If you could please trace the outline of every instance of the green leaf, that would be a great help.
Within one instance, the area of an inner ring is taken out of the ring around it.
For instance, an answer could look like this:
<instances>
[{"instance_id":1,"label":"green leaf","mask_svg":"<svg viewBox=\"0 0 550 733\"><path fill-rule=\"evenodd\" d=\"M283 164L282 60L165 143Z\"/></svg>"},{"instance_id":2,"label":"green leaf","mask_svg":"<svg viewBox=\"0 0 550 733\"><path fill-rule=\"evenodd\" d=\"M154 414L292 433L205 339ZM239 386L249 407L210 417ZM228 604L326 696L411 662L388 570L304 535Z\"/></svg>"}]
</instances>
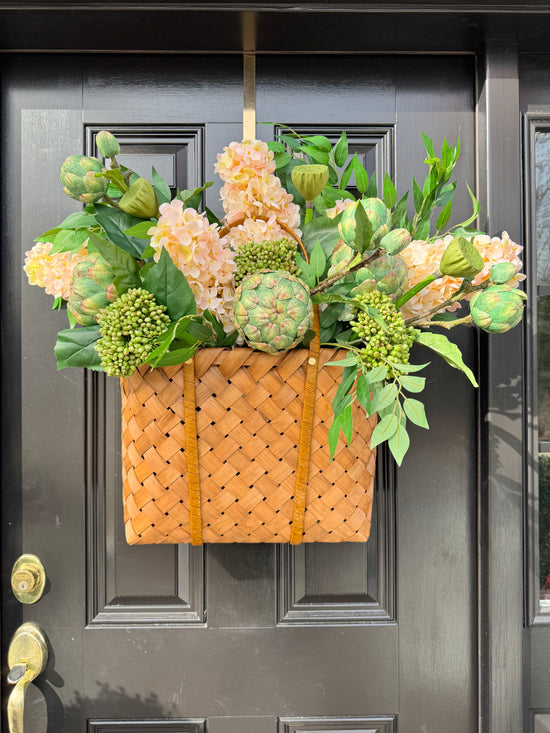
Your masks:
<instances>
[{"instance_id":1,"label":"green leaf","mask_svg":"<svg viewBox=\"0 0 550 733\"><path fill-rule=\"evenodd\" d=\"M428 238L430 233L430 226L431 228L429 217L426 218L426 219L420 222L416 229L415 235L415 239L424 240Z\"/></svg>"},{"instance_id":2,"label":"green leaf","mask_svg":"<svg viewBox=\"0 0 550 733\"><path fill-rule=\"evenodd\" d=\"M326 265L326 257L324 252L319 241L317 241L313 248L311 252L310 259L310 265L311 271L315 278L321 278L324 272Z\"/></svg>"},{"instance_id":3,"label":"green leaf","mask_svg":"<svg viewBox=\"0 0 550 733\"><path fill-rule=\"evenodd\" d=\"M421 136L427 153L430 158L436 158L432 139L426 135L421 131Z\"/></svg>"},{"instance_id":4,"label":"green leaf","mask_svg":"<svg viewBox=\"0 0 550 733\"><path fill-rule=\"evenodd\" d=\"M340 383L333 399L332 406L333 411L336 417L342 412L344 399L349 393L357 375L356 364L345 367L344 369Z\"/></svg>"},{"instance_id":5,"label":"green leaf","mask_svg":"<svg viewBox=\"0 0 550 733\"><path fill-rule=\"evenodd\" d=\"M89 326L62 330L58 333L54 352L56 356L58 370L69 367L82 367L97 370L101 370L101 359L95 348L95 344L100 337L99 325Z\"/></svg>"},{"instance_id":6,"label":"green leaf","mask_svg":"<svg viewBox=\"0 0 550 733\"><path fill-rule=\"evenodd\" d=\"M196 350L196 346L195 346L169 351L161 358L155 362L155 366L161 367L164 366L169 366L181 364L185 362L193 356Z\"/></svg>"},{"instance_id":7,"label":"green leaf","mask_svg":"<svg viewBox=\"0 0 550 733\"><path fill-rule=\"evenodd\" d=\"M356 207L355 212L355 239L354 244L358 252L362 253L369 248L371 242L373 231L371 223L361 202L359 202Z\"/></svg>"},{"instance_id":8,"label":"green leaf","mask_svg":"<svg viewBox=\"0 0 550 733\"><path fill-rule=\"evenodd\" d=\"M404 419L399 422L397 429L393 435L389 438L388 443L389 448L398 466L401 466L404 457L410 445L410 440L405 425L405 421Z\"/></svg>"},{"instance_id":9,"label":"green leaf","mask_svg":"<svg viewBox=\"0 0 550 733\"><path fill-rule=\"evenodd\" d=\"M296 264L300 271L300 277L306 284L309 288L313 288L316 284L316 277L312 268L309 263L307 263L301 255L296 255Z\"/></svg>"},{"instance_id":10,"label":"green leaf","mask_svg":"<svg viewBox=\"0 0 550 733\"><path fill-rule=\"evenodd\" d=\"M377 182L376 171L374 171L370 179L365 195L368 198L376 198L378 195Z\"/></svg>"},{"instance_id":11,"label":"green leaf","mask_svg":"<svg viewBox=\"0 0 550 733\"><path fill-rule=\"evenodd\" d=\"M152 169L152 184L157 198L158 204L167 203L172 200L172 196L169 185L153 166Z\"/></svg>"},{"instance_id":12,"label":"green leaf","mask_svg":"<svg viewBox=\"0 0 550 733\"><path fill-rule=\"evenodd\" d=\"M367 372L365 376L370 386L371 385L381 381L385 380L387 376L387 369L385 365L381 365L374 368Z\"/></svg>"},{"instance_id":13,"label":"green leaf","mask_svg":"<svg viewBox=\"0 0 550 733\"><path fill-rule=\"evenodd\" d=\"M417 372L428 366L431 363L429 362L420 365L406 364L399 363L388 360L388 364L401 373L410 373Z\"/></svg>"},{"instance_id":14,"label":"green leaf","mask_svg":"<svg viewBox=\"0 0 550 733\"><path fill-rule=\"evenodd\" d=\"M343 411L340 417L340 426L343 433L349 445L351 441L353 436L353 415L351 405L348 405Z\"/></svg>"},{"instance_id":15,"label":"green leaf","mask_svg":"<svg viewBox=\"0 0 550 733\"><path fill-rule=\"evenodd\" d=\"M209 208L205 206L204 211L206 215L209 224L216 224L219 228L223 228L223 224L220 220Z\"/></svg>"},{"instance_id":16,"label":"green leaf","mask_svg":"<svg viewBox=\"0 0 550 733\"><path fill-rule=\"evenodd\" d=\"M344 130L335 146L334 144L333 153L335 162L338 167L342 167L346 162L348 155L348 145L347 136Z\"/></svg>"},{"instance_id":17,"label":"green leaf","mask_svg":"<svg viewBox=\"0 0 550 733\"><path fill-rule=\"evenodd\" d=\"M410 228L406 225L410 224L407 214L407 207L408 193L407 191L400 200L397 205L392 215L392 228Z\"/></svg>"},{"instance_id":18,"label":"green leaf","mask_svg":"<svg viewBox=\"0 0 550 733\"><path fill-rule=\"evenodd\" d=\"M326 256L330 257L340 237L338 230L338 225L341 215L332 220L327 217L316 217L303 226L303 235L302 240L307 251L310 253L318 240Z\"/></svg>"},{"instance_id":19,"label":"green leaf","mask_svg":"<svg viewBox=\"0 0 550 733\"><path fill-rule=\"evenodd\" d=\"M269 150L274 153L286 152L285 151L285 147L281 142L275 141L268 141L267 144L268 150Z\"/></svg>"},{"instance_id":20,"label":"green leaf","mask_svg":"<svg viewBox=\"0 0 550 733\"><path fill-rule=\"evenodd\" d=\"M473 209L473 213L471 217L461 224L462 227L466 227L475 220L478 216L480 212L480 205L470 188L468 184L466 184L468 191L472 201Z\"/></svg>"},{"instance_id":21,"label":"green leaf","mask_svg":"<svg viewBox=\"0 0 550 733\"><path fill-rule=\"evenodd\" d=\"M372 401L372 410L375 412L389 405L396 400L398 393L398 389L396 384L393 382L386 385L379 391L377 393Z\"/></svg>"},{"instance_id":22,"label":"green leaf","mask_svg":"<svg viewBox=\"0 0 550 733\"><path fill-rule=\"evenodd\" d=\"M325 366L337 366L342 367L357 366L357 356L349 356L339 360L331 361L325 363Z\"/></svg>"},{"instance_id":23,"label":"green leaf","mask_svg":"<svg viewBox=\"0 0 550 733\"><path fill-rule=\"evenodd\" d=\"M478 387L478 384L471 369L463 362L463 358L458 346L450 341L445 335L421 331L416 334L415 341L431 349L443 357L448 364L454 368L458 369L465 374L474 387Z\"/></svg>"},{"instance_id":24,"label":"green leaf","mask_svg":"<svg viewBox=\"0 0 550 733\"><path fill-rule=\"evenodd\" d=\"M335 417L329 429L328 434L328 441L330 452L331 461L333 459L338 443L340 431L341 417Z\"/></svg>"},{"instance_id":25,"label":"green leaf","mask_svg":"<svg viewBox=\"0 0 550 733\"><path fill-rule=\"evenodd\" d=\"M299 141L296 136L292 136L287 134L283 134L279 136L279 139L285 143L289 148L295 152L299 152L301 145Z\"/></svg>"},{"instance_id":26,"label":"green leaf","mask_svg":"<svg viewBox=\"0 0 550 733\"><path fill-rule=\"evenodd\" d=\"M162 248L159 260L146 274L143 280L143 286L152 293L157 301L165 306L172 321L177 321L184 316L196 314L196 303L194 295L183 273L176 267L166 249Z\"/></svg>"},{"instance_id":27,"label":"green leaf","mask_svg":"<svg viewBox=\"0 0 550 733\"><path fill-rule=\"evenodd\" d=\"M425 409L423 403L418 400L410 398L404 399L403 408L410 421L417 425L426 429L429 429L429 425L425 413Z\"/></svg>"},{"instance_id":28,"label":"green leaf","mask_svg":"<svg viewBox=\"0 0 550 733\"><path fill-rule=\"evenodd\" d=\"M341 178L340 185L341 188L345 188L349 181L354 170L355 164L357 157L356 152L354 154L346 166Z\"/></svg>"},{"instance_id":29,"label":"green leaf","mask_svg":"<svg viewBox=\"0 0 550 733\"><path fill-rule=\"evenodd\" d=\"M391 179L386 172L384 179L383 187L383 191L384 203L388 209L392 209L396 205L397 196L396 189Z\"/></svg>"},{"instance_id":30,"label":"green leaf","mask_svg":"<svg viewBox=\"0 0 550 733\"><path fill-rule=\"evenodd\" d=\"M354 170L356 185L357 188L361 194L365 193L368 187L369 183L369 178L367 173L365 169L357 157L358 156L354 156Z\"/></svg>"},{"instance_id":31,"label":"green leaf","mask_svg":"<svg viewBox=\"0 0 550 733\"><path fill-rule=\"evenodd\" d=\"M421 392L425 388L426 377L405 376L401 376L399 379L401 386L405 389L410 392L417 393Z\"/></svg>"},{"instance_id":32,"label":"green leaf","mask_svg":"<svg viewBox=\"0 0 550 733\"><path fill-rule=\"evenodd\" d=\"M370 444L371 448L374 448L381 443L394 435L398 428L398 418L394 413L383 417L376 426L372 434Z\"/></svg>"},{"instance_id":33,"label":"green leaf","mask_svg":"<svg viewBox=\"0 0 550 733\"><path fill-rule=\"evenodd\" d=\"M115 279L114 283L118 294L121 295L129 289L141 286L139 267L136 259L131 255L111 242L90 231L89 237L91 242L112 268L115 275Z\"/></svg>"},{"instance_id":34,"label":"green leaf","mask_svg":"<svg viewBox=\"0 0 550 733\"><path fill-rule=\"evenodd\" d=\"M144 239L150 239L151 235L148 234L148 230L152 227L155 226L156 222L150 220L140 221L140 222L124 232L125 234L139 238Z\"/></svg>"},{"instance_id":35,"label":"green leaf","mask_svg":"<svg viewBox=\"0 0 550 733\"><path fill-rule=\"evenodd\" d=\"M63 252L74 252L78 251L89 237L88 231L76 231L72 229L63 229L56 234L53 245L50 251L50 255Z\"/></svg>"},{"instance_id":36,"label":"green leaf","mask_svg":"<svg viewBox=\"0 0 550 733\"><path fill-rule=\"evenodd\" d=\"M315 135L302 138L304 141L309 143L317 148L321 151L329 153L332 147L330 140L326 137L321 135Z\"/></svg>"},{"instance_id":37,"label":"green leaf","mask_svg":"<svg viewBox=\"0 0 550 733\"><path fill-rule=\"evenodd\" d=\"M450 218L452 206L452 200L450 200L445 206L440 213L437 219L436 224L436 230L439 231L443 230L446 226Z\"/></svg>"},{"instance_id":38,"label":"green leaf","mask_svg":"<svg viewBox=\"0 0 550 733\"><path fill-rule=\"evenodd\" d=\"M422 206L423 198L423 194L414 176L412 180L413 192L413 198L415 210L418 214Z\"/></svg>"},{"instance_id":39,"label":"green leaf","mask_svg":"<svg viewBox=\"0 0 550 733\"><path fill-rule=\"evenodd\" d=\"M76 229L87 228L93 226L97 226L97 222L95 216L82 211L78 211L69 215L62 223L58 225L58 228L63 229Z\"/></svg>"},{"instance_id":40,"label":"green leaf","mask_svg":"<svg viewBox=\"0 0 550 733\"><path fill-rule=\"evenodd\" d=\"M197 342L203 343L213 338L214 334L212 326L195 319L196 320L190 320L186 330L193 339ZM180 338L179 330L176 328L176 335Z\"/></svg>"},{"instance_id":41,"label":"green leaf","mask_svg":"<svg viewBox=\"0 0 550 733\"><path fill-rule=\"evenodd\" d=\"M132 216L124 212L102 204L95 204L97 220L104 229L108 237L112 242L132 256L140 259L147 244L144 240L138 239L127 235L124 232L143 220Z\"/></svg>"},{"instance_id":42,"label":"green leaf","mask_svg":"<svg viewBox=\"0 0 550 733\"><path fill-rule=\"evenodd\" d=\"M290 162L291 156L286 152L277 152L274 156L274 161L277 169L283 168L285 166Z\"/></svg>"},{"instance_id":43,"label":"green leaf","mask_svg":"<svg viewBox=\"0 0 550 733\"><path fill-rule=\"evenodd\" d=\"M370 390L368 382L364 374L360 374L357 379L356 388L356 395L359 403L363 408L368 416L369 416L373 413L370 395Z\"/></svg>"},{"instance_id":44,"label":"green leaf","mask_svg":"<svg viewBox=\"0 0 550 733\"><path fill-rule=\"evenodd\" d=\"M325 165L329 163L329 156L327 152L320 151L315 147L308 145L300 145L300 151L303 152L316 163L325 164Z\"/></svg>"},{"instance_id":45,"label":"green leaf","mask_svg":"<svg viewBox=\"0 0 550 733\"><path fill-rule=\"evenodd\" d=\"M201 203L203 191L204 191L213 185L213 182L206 182L201 186L191 190L186 189L182 191L178 190L176 197L184 202L185 207L190 208L198 209Z\"/></svg>"}]
</instances>

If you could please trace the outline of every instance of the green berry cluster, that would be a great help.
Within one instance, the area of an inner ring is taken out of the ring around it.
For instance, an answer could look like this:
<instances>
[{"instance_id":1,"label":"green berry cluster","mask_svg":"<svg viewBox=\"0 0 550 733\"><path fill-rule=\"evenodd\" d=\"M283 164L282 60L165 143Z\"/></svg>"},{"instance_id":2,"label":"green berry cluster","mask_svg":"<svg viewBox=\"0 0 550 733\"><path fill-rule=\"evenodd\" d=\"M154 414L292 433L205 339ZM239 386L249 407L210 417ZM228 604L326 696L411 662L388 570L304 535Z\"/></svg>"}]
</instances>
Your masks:
<instances>
[{"instance_id":1,"label":"green berry cluster","mask_svg":"<svg viewBox=\"0 0 550 733\"><path fill-rule=\"evenodd\" d=\"M293 239L283 238L275 241L266 241L258 243L252 242L241 245L235 257L237 268L235 275L235 284L238 285L244 277L262 270L285 271L295 275L300 274L295 262L297 246Z\"/></svg>"},{"instance_id":2,"label":"green berry cluster","mask_svg":"<svg viewBox=\"0 0 550 733\"><path fill-rule=\"evenodd\" d=\"M409 352L414 340L415 329L411 327L406 327L401 313L395 306L391 298L376 290L372 290L356 296L355 300L360 304L375 309L385 323L387 331L370 315L359 307L353 307L354 318L351 322L352 329L364 343L364 347L360 349L360 358L366 368L371 369L386 363L383 359L388 359L394 362L406 364L409 360ZM389 373L393 375L393 369L388 369Z\"/></svg>"},{"instance_id":3,"label":"green berry cluster","mask_svg":"<svg viewBox=\"0 0 550 733\"><path fill-rule=\"evenodd\" d=\"M127 291L111 304L101 311L97 319L99 324L101 337L96 344L96 349L101 358L101 362L108 376L128 377L133 373L137 365L144 364L156 346L155 339L166 330L170 322L165 307L157 302L152 294L141 288L134 288Z\"/></svg>"}]
</instances>

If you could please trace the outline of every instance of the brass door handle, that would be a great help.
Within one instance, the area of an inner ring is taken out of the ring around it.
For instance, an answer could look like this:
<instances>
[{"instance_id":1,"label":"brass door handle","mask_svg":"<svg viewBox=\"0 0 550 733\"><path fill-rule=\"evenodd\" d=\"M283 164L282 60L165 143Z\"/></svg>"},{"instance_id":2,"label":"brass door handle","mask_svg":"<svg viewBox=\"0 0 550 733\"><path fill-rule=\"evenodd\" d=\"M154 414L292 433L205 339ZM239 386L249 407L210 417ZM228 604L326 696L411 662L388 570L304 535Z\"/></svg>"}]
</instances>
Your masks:
<instances>
[{"instance_id":1,"label":"brass door handle","mask_svg":"<svg viewBox=\"0 0 550 733\"><path fill-rule=\"evenodd\" d=\"M10 695L8 703L8 715L9 733L23 733L24 701L26 690L33 680L45 669L48 657L48 648L44 634L36 624L29 622L20 626L15 633L10 643L8 654L8 663L9 667L8 682L15 685Z\"/></svg>"}]
</instances>

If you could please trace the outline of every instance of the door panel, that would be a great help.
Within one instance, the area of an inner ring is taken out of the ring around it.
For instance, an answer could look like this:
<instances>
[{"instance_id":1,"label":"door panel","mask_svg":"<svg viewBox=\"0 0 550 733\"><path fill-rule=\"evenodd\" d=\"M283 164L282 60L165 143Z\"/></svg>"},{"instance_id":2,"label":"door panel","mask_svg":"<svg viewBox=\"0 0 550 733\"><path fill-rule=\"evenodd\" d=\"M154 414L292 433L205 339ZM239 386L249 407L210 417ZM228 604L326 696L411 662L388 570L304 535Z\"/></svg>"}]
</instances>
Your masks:
<instances>
[{"instance_id":1,"label":"door panel","mask_svg":"<svg viewBox=\"0 0 550 733\"><path fill-rule=\"evenodd\" d=\"M123 533L120 468L120 399L117 381L79 370L56 372L52 349L62 316L47 311L47 297L22 279L23 255L36 235L79 206L65 197L58 182L59 165L71 151L94 153L94 134L110 128L121 138L123 156L147 176L153 163L177 186L190 188L212 175L216 152L241 135L242 91L239 57L70 57L14 57L4 68L5 161L4 229L10 254L2 288L6 353L10 354L3 382L6 461L3 512L4 639L24 620L36 620L49 636L52 652L47 674L29 690L25 731L85 732L137 731L201 733L294 733L325 730L394 733L400 731L474 732L476 715L475 570L475 415L473 394L463 376L443 365L430 366L428 400L431 432L415 431L412 450L398 473L380 450L372 537L366 545L261 546L126 546ZM350 141L371 173L395 175L400 190L422 174L421 130L441 141L461 134L464 152L458 176L474 182L474 65L470 58L410 58L313 57L259 57L257 65L257 118L335 137L350 129ZM41 556L49 578L48 592L36 606L21 608L8 590L11 564L24 551ZM474 364L474 341L469 333L459 338L467 363ZM207 192L207 205L220 214L219 181ZM467 193L457 197L455 220L468 215ZM273 126L258 125L258 136L267 139L275 132Z\"/></svg>"}]
</instances>

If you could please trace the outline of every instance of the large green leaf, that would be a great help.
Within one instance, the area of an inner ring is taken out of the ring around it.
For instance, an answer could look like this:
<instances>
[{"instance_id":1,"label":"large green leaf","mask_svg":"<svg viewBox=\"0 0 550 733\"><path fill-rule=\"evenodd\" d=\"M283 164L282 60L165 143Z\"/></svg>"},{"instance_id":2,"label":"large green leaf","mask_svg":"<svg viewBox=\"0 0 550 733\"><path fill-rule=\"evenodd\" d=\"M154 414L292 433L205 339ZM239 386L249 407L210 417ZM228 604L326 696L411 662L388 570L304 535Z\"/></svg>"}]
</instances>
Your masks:
<instances>
[{"instance_id":1,"label":"large green leaf","mask_svg":"<svg viewBox=\"0 0 550 733\"><path fill-rule=\"evenodd\" d=\"M375 427L371 437L371 448L375 447L384 441L389 439L394 435L398 428L398 419L396 415L392 413L384 416Z\"/></svg>"},{"instance_id":2,"label":"large green leaf","mask_svg":"<svg viewBox=\"0 0 550 733\"><path fill-rule=\"evenodd\" d=\"M410 440L405 425L406 425L404 417L399 423L397 429L394 433L388 440L388 446L398 466L401 466L404 457L410 445Z\"/></svg>"},{"instance_id":3,"label":"large green leaf","mask_svg":"<svg viewBox=\"0 0 550 733\"><path fill-rule=\"evenodd\" d=\"M309 254L312 250L318 240L327 258L331 255L340 237L338 230L338 225L341 215L332 220L327 217L315 217L309 222L303 226L303 234L302 241Z\"/></svg>"},{"instance_id":4,"label":"large green leaf","mask_svg":"<svg viewBox=\"0 0 550 733\"><path fill-rule=\"evenodd\" d=\"M96 234L91 232L89 236L91 242L97 250L111 266L115 275L114 284L118 294L122 294L131 288L136 288L141 286L141 282L138 263L136 259L125 251L111 242Z\"/></svg>"},{"instance_id":5,"label":"large green leaf","mask_svg":"<svg viewBox=\"0 0 550 733\"><path fill-rule=\"evenodd\" d=\"M172 197L170 189L167 183L162 176L158 173L154 167L152 167L152 184L159 204L170 202Z\"/></svg>"},{"instance_id":6,"label":"large green leaf","mask_svg":"<svg viewBox=\"0 0 550 733\"><path fill-rule=\"evenodd\" d=\"M87 228L91 226L97 226L96 217L84 211L79 211L71 214L58 225L58 228L63 229L72 229Z\"/></svg>"},{"instance_id":7,"label":"large green leaf","mask_svg":"<svg viewBox=\"0 0 550 733\"><path fill-rule=\"evenodd\" d=\"M408 398L403 402L403 408L408 418L415 424L428 430L429 426L425 413L425 409L423 403L416 399Z\"/></svg>"},{"instance_id":8,"label":"large green leaf","mask_svg":"<svg viewBox=\"0 0 550 733\"><path fill-rule=\"evenodd\" d=\"M106 205L96 204L95 207L97 220L104 229L109 239L119 247L136 258L141 258L147 242L141 239L130 236L124 233L129 229L143 220Z\"/></svg>"},{"instance_id":9,"label":"large green leaf","mask_svg":"<svg viewBox=\"0 0 550 733\"><path fill-rule=\"evenodd\" d=\"M451 342L445 335L421 331L415 337L416 342L428 347L443 357L449 365L463 372L475 388L479 386L472 371L464 362L460 351L457 345Z\"/></svg>"},{"instance_id":10,"label":"large green leaf","mask_svg":"<svg viewBox=\"0 0 550 733\"><path fill-rule=\"evenodd\" d=\"M348 143L346 133L342 132L341 136L338 141L335 145L333 149L333 153L335 162L337 166L342 167L346 162L348 155Z\"/></svg>"},{"instance_id":11,"label":"large green leaf","mask_svg":"<svg viewBox=\"0 0 550 733\"><path fill-rule=\"evenodd\" d=\"M143 279L143 287L153 294L157 301L165 306L172 321L176 321L186 315L196 315L196 303L194 295L183 273L176 267L167 251L163 248L158 262L148 271Z\"/></svg>"},{"instance_id":12,"label":"large green leaf","mask_svg":"<svg viewBox=\"0 0 550 733\"><path fill-rule=\"evenodd\" d=\"M96 325L62 330L58 333L54 351L57 361L57 366L58 370L69 367L79 367L88 368L94 370L102 370L100 357L95 348L95 344L100 337L99 326Z\"/></svg>"},{"instance_id":13,"label":"large green leaf","mask_svg":"<svg viewBox=\"0 0 550 733\"><path fill-rule=\"evenodd\" d=\"M81 248L89 236L88 232L84 230L75 231L74 229L63 229L56 234L53 245L50 251L50 255L62 252L76 252Z\"/></svg>"}]
</instances>

